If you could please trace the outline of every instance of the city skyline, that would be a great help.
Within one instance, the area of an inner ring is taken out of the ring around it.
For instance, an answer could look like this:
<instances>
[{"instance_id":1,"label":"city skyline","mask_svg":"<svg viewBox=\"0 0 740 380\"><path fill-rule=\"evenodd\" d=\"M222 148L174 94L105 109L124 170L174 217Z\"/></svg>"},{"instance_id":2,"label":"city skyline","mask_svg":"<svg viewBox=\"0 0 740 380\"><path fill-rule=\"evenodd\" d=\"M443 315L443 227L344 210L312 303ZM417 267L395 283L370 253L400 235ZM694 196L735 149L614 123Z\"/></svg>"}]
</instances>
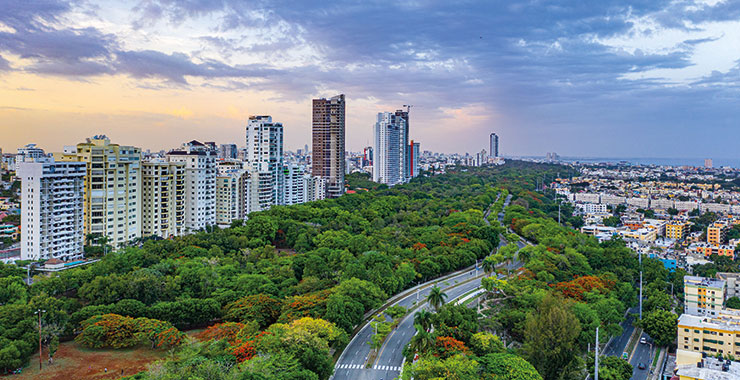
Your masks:
<instances>
[{"instance_id":1,"label":"city skyline","mask_svg":"<svg viewBox=\"0 0 740 380\"><path fill-rule=\"evenodd\" d=\"M311 99L345 93L347 98L347 150L358 151L372 140L372 125L376 112L414 103L415 136L429 150L443 152L475 152L486 147L481 138L495 130L504 142L501 155L540 155L552 150L568 156L638 156L675 157L677 152L694 157L737 157L732 141L740 137L735 102L738 88L740 24L738 3L716 1L599 3L582 6L561 2L545 6L517 2L502 4L473 3L461 8L452 4L416 2L346 4L336 3L322 7L289 4L252 5L234 1L186 3L145 0L133 6L117 1L70 3L59 0L32 2L11 0L0 19L0 126L6 151L34 142L50 151L60 151L63 138L76 141L101 132L122 143L155 150L178 146L182 136L221 143L238 142L249 115L271 115L285 124L286 149L295 149L311 141ZM383 14L394 14L406 20L402 29ZM464 25L448 21L452 18L469 20ZM719 132L727 138L708 140Z\"/></svg>"}]
</instances>

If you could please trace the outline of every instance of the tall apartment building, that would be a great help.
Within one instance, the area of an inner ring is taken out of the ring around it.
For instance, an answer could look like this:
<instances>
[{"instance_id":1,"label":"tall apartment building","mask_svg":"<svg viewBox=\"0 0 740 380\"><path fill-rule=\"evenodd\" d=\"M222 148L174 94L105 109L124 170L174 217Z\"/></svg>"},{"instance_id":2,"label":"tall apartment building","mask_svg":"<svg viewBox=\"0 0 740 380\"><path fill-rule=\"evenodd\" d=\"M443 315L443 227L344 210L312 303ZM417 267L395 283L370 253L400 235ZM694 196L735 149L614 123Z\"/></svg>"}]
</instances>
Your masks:
<instances>
[{"instance_id":1,"label":"tall apartment building","mask_svg":"<svg viewBox=\"0 0 740 380\"><path fill-rule=\"evenodd\" d=\"M400 174L402 182L407 182L410 178L410 165L411 157L410 159L409 132L409 112L402 110L396 110L394 115L399 128L399 144L400 166Z\"/></svg>"},{"instance_id":2,"label":"tall apartment building","mask_svg":"<svg viewBox=\"0 0 740 380\"><path fill-rule=\"evenodd\" d=\"M726 236L728 228L727 222L718 221L713 224L707 228L707 243L715 245L719 245L723 244L726 240Z\"/></svg>"},{"instance_id":3,"label":"tall apartment building","mask_svg":"<svg viewBox=\"0 0 740 380\"><path fill-rule=\"evenodd\" d=\"M419 170L420 148L420 143L416 142L412 140L409 145L409 178L413 178L419 176Z\"/></svg>"},{"instance_id":4,"label":"tall apartment building","mask_svg":"<svg viewBox=\"0 0 740 380\"><path fill-rule=\"evenodd\" d=\"M490 157L494 158L499 157L499 138L496 133L491 133L489 137L489 157Z\"/></svg>"},{"instance_id":5,"label":"tall apartment building","mask_svg":"<svg viewBox=\"0 0 740 380\"><path fill-rule=\"evenodd\" d=\"M248 122L246 129L247 165L252 173L259 173L260 181L272 181L271 187L273 190L271 204L275 205L284 204L283 193L284 195L284 188L282 172L283 166L283 127L282 123L273 122L271 116L250 116Z\"/></svg>"},{"instance_id":6,"label":"tall apartment building","mask_svg":"<svg viewBox=\"0 0 740 380\"><path fill-rule=\"evenodd\" d=\"M326 181L324 178L316 176L311 176L305 180L305 185L306 201L308 202L325 199L326 193Z\"/></svg>"},{"instance_id":7,"label":"tall apartment building","mask_svg":"<svg viewBox=\"0 0 740 380\"><path fill-rule=\"evenodd\" d=\"M391 186L404 182L405 178L404 169L404 153L406 151L401 149L402 135L406 132L405 119L398 117L395 113L385 112L377 114L377 120L375 126L375 144L373 148L373 181Z\"/></svg>"},{"instance_id":8,"label":"tall apartment building","mask_svg":"<svg viewBox=\"0 0 740 380\"><path fill-rule=\"evenodd\" d=\"M184 144L181 148L170 151L166 156L169 163L184 163L185 167L185 218L183 226L183 233L193 232L216 224L216 151L209 145L194 140Z\"/></svg>"},{"instance_id":9,"label":"tall apartment building","mask_svg":"<svg viewBox=\"0 0 740 380\"><path fill-rule=\"evenodd\" d=\"M109 138L104 135L97 135L63 153L54 153L56 161L83 162L87 165L84 196L84 234L99 234L107 237L110 244L119 246L141 236L141 153L138 147L111 144Z\"/></svg>"},{"instance_id":10,"label":"tall apartment building","mask_svg":"<svg viewBox=\"0 0 740 380\"><path fill-rule=\"evenodd\" d=\"M326 179L327 197L334 198L341 196L344 192L344 178L346 165L345 160L345 96L341 94L328 99L313 99L312 126L312 174Z\"/></svg>"},{"instance_id":11,"label":"tall apartment building","mask_svg":"<svg viewBox=\"0 0 740 380\"><path fill-rule=\"evenodd\" d=\"M223 159L236 159L238 155L238 149L236 144L221 144L219 147L218 154L218 158Z\"/></svg>"},{"instance_id":12,"label":"tall apartment building","mask_svg":"<svg viewBox=\"0 0 740 380\"><path fill-rule=\"evenodd\" d=\"M693 276L684 276L685 313L700 316L715 316L718 312L722 310L725 298L726 283L722 280Z\"/></svg>"},{"instance_id":13,"label":"tall apartment building","mask_svg":"<svg viewBox=\"0 0 740 380\"><path fill-rule=\"evenodd\" d=\"M185 221L186 194L185 193L186 171L184 162L168 162L164 160L142 162L142 236L158 236L164 238L183 235Z\"/></svg>"},{"instance_id":14,"label":"tall apartment building","mask_svg":"<svg viewBox=\"0 0 740 380\"><path fill-rule=\"evenodd\" d=\"M244 219L249 212L249 191L251 187L251 183L249 180L249 173L245 170L241 170L218 176L217 179L216 204L216 220L218 225L222 227L227 227L235 220Z\"/></svg>"},{"instance_id":15,"label":"tall apartment building","mask_svg":"<svg viewBox=\"0 0 740 380\"><path fill-rule=\"evenodd\" d=\"M47 155L42 148L38 148L35 144L31 143L33 144L28 144L21 148L18 148L17 152L16 161L18 163L23 161L27 159L32 160L47 157Z\"/></svg>"},{"instance_id":16,"label":"tall apartment building","mask_svg":"<svg viewBox=\"0 0 740 380\"><path fill-rule=\"evenodd\" d=\"M39 158L35 160L31 159L18 163L17 174L21 181L22 200L21 205L21 260L57 259L67 261L82 258L85 235L83 221L83 194L86 172L86 164L81 162L57 162L48 158Z\"/></svg>"},{"instance_id":17,"label":"tall apartment building","mask_svg":"<svg viewBox=\"0 0 740 380\"><path fill-rule=\"evenodd\" d=\"M710 356L721 354L725 356L730 354L736 357L740 356L740 312L731 310L720 311L716 316L711 317L683 314L679 317L678 326L677 348L690 351L704 353Z\"/></svg>"}]
</instances>

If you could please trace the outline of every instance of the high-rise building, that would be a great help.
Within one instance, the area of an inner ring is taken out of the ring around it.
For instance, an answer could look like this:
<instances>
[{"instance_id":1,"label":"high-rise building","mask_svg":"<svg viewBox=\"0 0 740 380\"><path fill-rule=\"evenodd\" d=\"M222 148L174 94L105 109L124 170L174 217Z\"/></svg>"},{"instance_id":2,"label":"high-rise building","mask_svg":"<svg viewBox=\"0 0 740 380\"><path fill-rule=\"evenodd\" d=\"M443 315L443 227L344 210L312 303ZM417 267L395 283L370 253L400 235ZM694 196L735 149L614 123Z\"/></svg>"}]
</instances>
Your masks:
<instances>
[{"instance_id":1,"label":"high-rise building","mask_svg":"<svg viewBox=\"0 0 740 380\"><path fill-rule=\"evenodd\" d=\"M309 180L311 175L307 175L304 169L298 165L292 164L288 164L284 166L283 175L285 179L285 205L291 205L298 204L307 202L308 199L306 190L308 178Z\"/></svg>"},{"instance_id":2,"label":"high-rise building","mask_svg":"<svg viewBox=\"0 0 740 380\"><path fill-rule=\"evenodd\" d=\"M186 162L170 162L160 159L142 163L142 236L158 236L163 238L182 235L185 222L186 192Z\"/></svg>"},{"instance_id":3,"label":"high-rise building","mask_svg":"<svg viewBox=\"0 0 740 380\"><path fill-rule=\"evenodd\" d=\"M365 147L363 150L362 165L363 167L368 166L372 166L373 164L373 148L371 147Z\"/></svg>"},{"instance_id":4,"label":"high-rise building","mask_svg":"<svg viewBox=\"0 0 740 380\"><path fill-rule=\"evenodd\" d=\"M326 178L328 197L333 198L341 196L344 192L345 158L345 96L341 94L328 99L313 99L312 124L312 175Z\"/></svg>"},{"instance_id":5,"label":"high-rise building","mask_svg":"<svg viewBox=\"0 0 740 380\"><path fill-rule=\"evenodd\" d=\"M85 237L83 221L83 191L87 169L85 162L56 162L52 159L43 157L35 160L29 158L18 164L17 174L21 181L22 200L21 205L21 260L57 259L65 261L81 258L84 252L83 247Z\"/></svg>"},{"instance_id":6,"label":"high-rise building","mask_svg":"<svg viewBox=\"0 0 740 380\"><path fill-rule=\"evenodd\" d=\"M194 140L184 144L178 149L170 151L167 155L168 162L185 164L185 218L183 226L183 233L193 232L216 224L216 151L210 146Z\"/></svg>"},{"instance_id":7,"label":"high-rise building","mask_svg":"<svg viewBox=\"0 0 740 380\"><path fill-rule=\"evenodd\" d=\"M283 167L283 127L282 123L273 122L271 116L250 116L246 127L247 165L252 173L259 173L260 181L271 181L272 195L272 199L271 204L278 205L283 204L283 198L284 192L282 171Z\"/></svg>"},{"instance_id":8,"label":"high-rise building","mask_svg":"<svg viewBox=\"0 0 740 380\"><path fill-rule=\"evenodd\" d=\"M217 178L217 190L216 213L217 224L222 227L227 227L235 220L241 220L246 219L251 210L251 192L252 184L249 171L245 169L237 169L229 172L220 174Z\"/></svg>"},{"instance_id":9,"label":"high-rise building","mask_svg":"<svg viewBox=\"0 0 740 380\"><path fill-rule=\"evenodd\" d=\"M707 168L712 168L713 166L713 160L711 159L705 159L704 162L704 167Z\"/></svg>"},{"instance_id":10,"label":"high-rise building","mask_svg":"<svg viewBox=\"0 0 740 380\"><path fill-rule=\"evenodd\" d=\"M373 148L373 181L386 184L390 186L406 181L404 155L409 148L402 143L403 137L406 132L406 127L407 117L399 116L398 113L383 112L377 114L377 120L375 126L375 144Z\"/></svg>"},{"instance_id":11,"label":"high-rise building","mask_svg":"<svg viewBox=\"0 0 740 380\"><path fill-rule=\"evenodd\" d=\"M396 122L399 127L399 159L401 182L407 182L410 178L410 161L411 163L409 144L409 112L402 110L395 110L395 118Z\"/></svg>"},{"instance_id":12,"label":"high-rise building","mask_svg":"<svg viewBox=\"0 0 740 380\"><path fill-rule=\"evenodd\" d=\"M410 157L409 165L410 171L409 175L411 179L419 175L419 170L420 148L420 143L416 142L412 140L409 145L409 159Z\"/></svg>"},{"instance_id":13,"label":"high-rise building","mask_svg":"<svg viewBox=\"0 0 740 380\"><path fill-rule=\"evenodd\" d=\"M238 151L237 146L236 144L222 144L219 146L218 157L218 158L223 159L236 159L238 155Z\"/></svg>"},{"instance_id":14,"label":"high-rise building","mask_svg":"<svg viewBox=\"0 0 740 380\"><path fill-rule=\"evenodd\" d=\"M117 144L111 144L109 139L104 135L97 135L78 145L66 153L55 153L54 157L59 161L67 161L86 162L87 172L85 179L84 204L84 226L85 234L97 234L108 238L108 242L115 246L119 246L141 236L141 160L140 148L131 146L121 146Z\"/></svg>"},{"instance_id":15,"label":"high-rise building","mask_svg":"<svg viewBox=\"0 0 740 380\"><path fill-rule=\"evenodd\" d=\"M490 137L489 146L489 157L490 157L494 158L499 157L499 138L496 133L491 133L489 139Z\"/></svg>"}]
</instances>

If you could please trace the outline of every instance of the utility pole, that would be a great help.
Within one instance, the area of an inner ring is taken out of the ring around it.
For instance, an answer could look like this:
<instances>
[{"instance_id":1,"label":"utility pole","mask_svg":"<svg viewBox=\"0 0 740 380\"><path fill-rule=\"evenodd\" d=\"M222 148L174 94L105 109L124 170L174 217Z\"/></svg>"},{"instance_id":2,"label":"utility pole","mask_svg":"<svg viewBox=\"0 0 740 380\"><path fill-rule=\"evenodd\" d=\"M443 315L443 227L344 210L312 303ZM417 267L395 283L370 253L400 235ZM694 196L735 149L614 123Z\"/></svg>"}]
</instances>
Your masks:
<instances>
[{"instance_id":1,"label":"utility pole","mask_svg":"<svg viewBox=\"0 0 740 380\"><path fill-rule=\"evenodd\" d=\"M640 320L642 320L642 271L640 271Z\"/></svg>"},{"instance_id":2,"label":"utility pole","mask_svg":"<svg viewBox=\"0 0 740 380\"><path fill-rule=\"evenodd\" d=\"M596 329L595 358L595 380L598 380L598 376L599 370L598 372L599 362L599 328L597 325Z\"/></svg>"},{"instance_id":3,"label":"utility pole","mask_svg":"<svg viewBox=\"0 0 740 380\"><path fill-rule=\"evenodd\" d=\"M561 203L559 199L558 202L558 223L561 224Z\"/></svg>"},{"instance_id":4,"label":"utility pole","mask_svg":"<svg viewBox=\"0 0 740 380\"><path fill-rule=\"evenodd\" d=\"M34 313L39 315L38 323L39 343L39 369L41 372L42 366L42 345L41 324L41 315L46 312L45 310L37 309L38 310Z\"/></svg>"}]
</instances>

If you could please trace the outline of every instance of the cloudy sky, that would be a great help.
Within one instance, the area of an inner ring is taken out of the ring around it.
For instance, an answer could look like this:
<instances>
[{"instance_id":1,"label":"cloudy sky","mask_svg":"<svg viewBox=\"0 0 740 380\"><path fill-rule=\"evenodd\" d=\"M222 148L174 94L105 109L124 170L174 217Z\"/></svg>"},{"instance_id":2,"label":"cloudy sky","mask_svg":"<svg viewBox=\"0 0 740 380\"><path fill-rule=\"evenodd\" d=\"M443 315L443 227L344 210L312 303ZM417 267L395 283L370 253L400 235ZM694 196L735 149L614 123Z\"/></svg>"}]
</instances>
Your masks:
<instances>
[{"instance_id":1,"label":"cloudy sky","mask_svg":"<svg viewBox=\"0 0 740 380\"><path fill-rule=\"evenodd\" d=\"M732 0L584 0L388 1L364 0L350 1L138 0L130 1L0 0L0 146L8 152L32 141L51 152L101 132L118 142L155 150L172 148L189 139L243 144L245 119L251 114L269 114L284 123L286 150L310 144L311 98L347 94L347 149L358 150L371 141L375 113L413 104L411 137L421 142L423 149L445 152L474 152L485 148L489 132L499 133L503 155L541 155L552 150L564 155L612 157L740 157L740 1Z\"/></svg>"}]
</instances>

